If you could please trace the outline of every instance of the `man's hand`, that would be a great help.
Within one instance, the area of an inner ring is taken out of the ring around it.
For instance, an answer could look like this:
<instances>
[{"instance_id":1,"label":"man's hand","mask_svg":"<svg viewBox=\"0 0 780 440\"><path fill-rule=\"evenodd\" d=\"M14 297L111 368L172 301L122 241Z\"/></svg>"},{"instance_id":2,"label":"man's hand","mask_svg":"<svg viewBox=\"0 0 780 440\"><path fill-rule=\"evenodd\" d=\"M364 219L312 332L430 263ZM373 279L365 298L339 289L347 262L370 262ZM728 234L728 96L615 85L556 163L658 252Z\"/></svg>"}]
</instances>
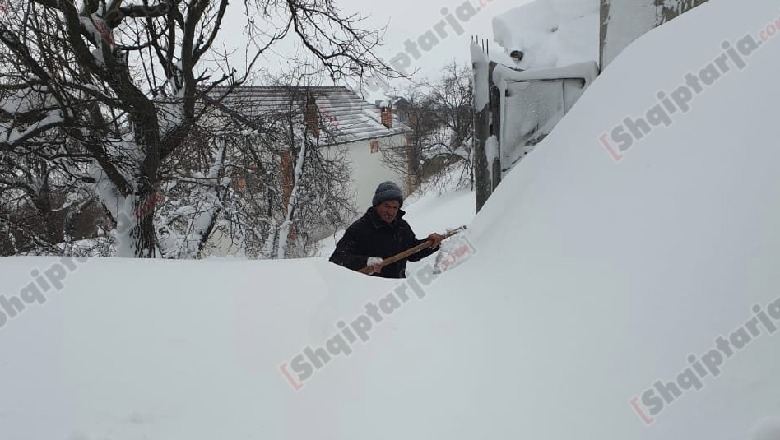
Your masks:
<instances>
[{"instance_id":1,"label":"man's hand","mask_svg":"<svg viewBox=\"0 0 780 440\"><path fill-rule=\"evenodd\" d=\"M370 257L367 259L367 263L366 265L370 268L369 275L376 273L380 273L382 269L382 265L381 264L384 260L380 257Z\"/></svg>"},{"instance_id":2,"label":"man's hand","mask_svg":"<svg viewBox=\"0 0 780 440\"><path fill-rule=\"evenodd\" d=\"M445 238L445 236L440 234L435 233L431 233L427 238L428 241L432 241L432 245L431 248L435 249L439 247L441 243Z\"/></svg>"}]
</instances>

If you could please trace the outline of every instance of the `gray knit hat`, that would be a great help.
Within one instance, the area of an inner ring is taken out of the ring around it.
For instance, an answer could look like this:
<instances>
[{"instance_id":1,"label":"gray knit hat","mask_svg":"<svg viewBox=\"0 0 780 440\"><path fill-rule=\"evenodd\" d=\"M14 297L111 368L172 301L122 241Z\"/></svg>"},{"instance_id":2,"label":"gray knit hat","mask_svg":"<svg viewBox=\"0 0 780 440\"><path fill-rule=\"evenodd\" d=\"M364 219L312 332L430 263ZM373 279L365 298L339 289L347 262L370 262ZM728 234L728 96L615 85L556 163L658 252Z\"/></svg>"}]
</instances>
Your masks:
<instances>
[{"instance_id":1,"label":"gray knit hat","mask_svg":"<svg viewBox=\"0 0 780 440\"><path fill-rule=\"evenodd\" d=\"M401 206L403 203L403 195L402 191L398 185L391 181L386 181L379 184L375 192L372 203L374 207L388 200L397 200Z\"/></svg>"}]
</instances>

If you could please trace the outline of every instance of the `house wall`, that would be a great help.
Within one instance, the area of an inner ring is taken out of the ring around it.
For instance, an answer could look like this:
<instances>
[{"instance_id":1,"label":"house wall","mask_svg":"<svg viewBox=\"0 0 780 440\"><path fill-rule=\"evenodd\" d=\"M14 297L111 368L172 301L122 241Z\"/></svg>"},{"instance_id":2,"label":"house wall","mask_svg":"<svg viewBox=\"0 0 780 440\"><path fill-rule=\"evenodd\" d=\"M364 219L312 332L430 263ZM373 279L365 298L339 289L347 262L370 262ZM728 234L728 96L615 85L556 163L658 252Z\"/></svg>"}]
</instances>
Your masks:
<instances>
[{"instance_id":1,"label":"house wall","mask_svg":"<svg viewBox=\"0 0 780 440\"><path fill-rule=\"evenodd\" d=\"M406 144L405 134L400 134L395 136L376 139L379 143L379 150L372 153L371 140L359 141L328 148L343 152L349 164L351 177L351 189L354 194L354 201L358 213L363 213L371 204L375 189L379 183L389 180L393 181L403 188L405 193L409 191L405 182L405 177L386 166L382 159L382 149Z\"/></svg>"}]
</instances>

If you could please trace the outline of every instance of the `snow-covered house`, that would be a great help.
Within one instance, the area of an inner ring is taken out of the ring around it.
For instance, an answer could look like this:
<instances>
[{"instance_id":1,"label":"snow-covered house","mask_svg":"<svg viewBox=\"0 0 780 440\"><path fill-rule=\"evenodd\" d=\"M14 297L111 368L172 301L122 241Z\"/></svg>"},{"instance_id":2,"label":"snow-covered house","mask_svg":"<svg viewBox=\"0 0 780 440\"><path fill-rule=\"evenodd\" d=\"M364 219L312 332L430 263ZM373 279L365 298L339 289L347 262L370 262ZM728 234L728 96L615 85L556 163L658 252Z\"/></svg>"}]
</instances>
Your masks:
<instances>
[{"instance_id":1,"label":"snow-covered house","mask_svg":"<svg viewBox=\"0 0 780 440\"><path fill-rule=\"evenodd\" d=\"M209 91L213 112L204 120L219 141L225 143L225 169L232 201L221 203L220 219L210 231L207 244L199 251L199 255L252 255L264 258L283 258L311 255L318 242L342 228L370 206L375 188L384 180L396 181L408 194L414 189L411 181L406 181L409 169L408 138L409 128L399 121L390 102L369 103L348 88L336 86L242 86L231 90L216 88ZM250 217L240 218L232 214L230 203L238 203L252 210Z\"/></svg>"},{"instance_id":2,"label":"snow-covered house","mask_svg":"<svg viewBox=\"0 0 780 440\"><path fill-rule=\"evenodd\" d=\"M322 148L333 157L343 157L350 170L350 186L355 207L360 211L365 210L370 204L377 184L386 180L396 181L407 193L413 190L405 175L387 165L383 159L382 151L387 148L402 149L407 145L407 135L410 129L400 121L389 102L368 103L349 88L338 86L309 86L303 87L245 86L234 89L225 103L229 107L234 103L240 103L243 112L250 114L269 114L286 111L292 101L304 112L306 129L318 148Z\"/></svg>"}]
</instances>

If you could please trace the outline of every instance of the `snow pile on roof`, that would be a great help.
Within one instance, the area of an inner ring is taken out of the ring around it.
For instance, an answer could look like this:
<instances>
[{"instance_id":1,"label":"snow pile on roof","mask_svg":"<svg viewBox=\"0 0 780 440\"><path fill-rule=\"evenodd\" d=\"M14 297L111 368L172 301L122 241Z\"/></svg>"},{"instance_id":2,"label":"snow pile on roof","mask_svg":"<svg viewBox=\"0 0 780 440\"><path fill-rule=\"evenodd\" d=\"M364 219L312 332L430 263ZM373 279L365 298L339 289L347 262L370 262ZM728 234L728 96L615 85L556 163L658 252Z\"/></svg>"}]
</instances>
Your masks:
<instances>
[{"instance_id":1,"label":"snow pile on roof","mask_svg":"<svg viewBox=\"0 0 780 440\"><path fill-rule=\"evenodd\" d=\"M599 0L537 0L511 10L493 19L494 40L510 55L516 51L522 52L522 59L517 63L517 67L525 69L566 66L572 64L599 60Z\"/></svg>"}]
</instances>

